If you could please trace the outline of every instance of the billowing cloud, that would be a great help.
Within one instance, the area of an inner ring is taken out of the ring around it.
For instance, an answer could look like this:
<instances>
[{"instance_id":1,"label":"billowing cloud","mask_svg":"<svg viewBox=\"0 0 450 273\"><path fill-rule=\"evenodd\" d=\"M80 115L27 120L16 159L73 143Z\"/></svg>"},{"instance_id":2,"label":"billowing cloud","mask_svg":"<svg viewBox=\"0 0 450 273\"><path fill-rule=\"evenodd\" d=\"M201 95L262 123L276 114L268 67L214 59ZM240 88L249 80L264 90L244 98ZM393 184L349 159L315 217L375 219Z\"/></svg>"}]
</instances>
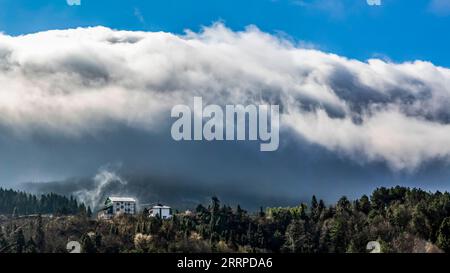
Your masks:
<instances>
[{"instance_id":1,"label":"billowing cloud","mask_svg":"<svg viewBox=\"0 0 450 273\"><path fill-rule=\"evenodd\" d=\"M117 31L102 27L50 31L15 37L0 34L0 127L22 137L39 131L68 138L81 138L124 126L150 131L162 130L170 121L170 109L175 104L192 102L193 96L202 96L205 102L223 105L228 103L243 104L277 103L281 105L282 136L291 132L303 143L315 144L360 162L386 162L395 170L411 170L430 160L439 159L446 160L450 154L450 70L428 62L418 61L397 64L374 59L363 62L311 49L305 49L281 38L263 32L252 26L243 31L234 32L219 23L198 33L188 32L184 35L159 32Z\"/></svg>"}]
</instances>

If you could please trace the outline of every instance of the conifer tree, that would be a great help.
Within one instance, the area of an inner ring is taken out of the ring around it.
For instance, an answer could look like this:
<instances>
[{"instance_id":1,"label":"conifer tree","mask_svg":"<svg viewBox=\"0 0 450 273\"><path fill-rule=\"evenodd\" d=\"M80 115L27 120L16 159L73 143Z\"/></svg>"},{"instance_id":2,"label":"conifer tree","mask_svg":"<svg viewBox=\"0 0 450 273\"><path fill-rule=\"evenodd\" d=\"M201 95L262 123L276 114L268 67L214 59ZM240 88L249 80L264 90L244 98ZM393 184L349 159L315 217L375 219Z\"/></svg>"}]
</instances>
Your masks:
<instances>
[{"instance_id":1,"label":"conifer tree","mask_svg":"<svg viewBox=\"0 0 450 273\"><path fill-rule=\"evenodd\" d=\"M35 241L37 250L42 253L43 252L45 252L45 234L42 219L42 217L39 213L37 220L36 230Z\"/></svg>"},{"instance_id":2,"label":"conifer tree","mask_svg":"<svg viewBox=\"0 0 450 273\"><path fill-rule=\"evenodd\" d=\"M23 232L24 231L20 228L16 231L15 236L15 252L18 253L23 253L24 249L26 244L25 239Z\"/></svg>"}]
</instances>

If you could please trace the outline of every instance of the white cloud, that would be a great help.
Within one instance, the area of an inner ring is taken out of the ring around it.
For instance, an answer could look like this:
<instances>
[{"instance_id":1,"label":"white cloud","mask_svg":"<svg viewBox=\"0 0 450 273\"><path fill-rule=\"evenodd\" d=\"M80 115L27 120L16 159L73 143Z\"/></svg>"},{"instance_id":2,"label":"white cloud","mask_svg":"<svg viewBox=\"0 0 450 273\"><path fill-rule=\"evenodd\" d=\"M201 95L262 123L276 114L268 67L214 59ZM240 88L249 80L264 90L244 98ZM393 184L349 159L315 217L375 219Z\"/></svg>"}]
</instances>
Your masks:
<instances>
[{"instance_id":1,"label":"white cloud","mask_svg":"<svg viewBox=\"0 0 450 273\"><path fill-rule=\"evenodd\" d=\"M311 113L298 113L287 116L287 122L308 140L335 151L340 151L357 160L365 159L371 161L387 160L393 168L398 170L411 169L419 166L424 161L432 159L439 159L446 158L450 153L449 139L450 133L450 125L444 125L427 121L420 118L409 117L394 109L383 111L378 111L369 116L364 116L362 123L357 125L350 119L332 119L322 110Z\"/></svg>"},{"instance_id":2,"label":"white cloud","mask_svg":"<svg viewBox=\"0 0 450 273\"><path fill-rule=\"evenodd\" d=\"M344 154L359 161L385 161L396 170L414 169L426 161L437 158L447 158L450 154L450 70L423 61L395 64L376 59L362 62L315 50L300 48L283 39L264 33L252 26L242 32L234 32L219 24L205 29L200 33L188 32L182 36L161 32L144 32L116 31L101 27L51 31L16 37L0 35L0 126L21 135L41 131L73 137L82 137L88 134L96 134L117 124L150 130L159 130L162 122L167 122L169 110L175 104L191 102L194 95L200 95L208 102L217 104L236 103L240 104L269 102L282 104L282 126L293 129L297 136L335 152Z\"/></svg>"}]
</instances>

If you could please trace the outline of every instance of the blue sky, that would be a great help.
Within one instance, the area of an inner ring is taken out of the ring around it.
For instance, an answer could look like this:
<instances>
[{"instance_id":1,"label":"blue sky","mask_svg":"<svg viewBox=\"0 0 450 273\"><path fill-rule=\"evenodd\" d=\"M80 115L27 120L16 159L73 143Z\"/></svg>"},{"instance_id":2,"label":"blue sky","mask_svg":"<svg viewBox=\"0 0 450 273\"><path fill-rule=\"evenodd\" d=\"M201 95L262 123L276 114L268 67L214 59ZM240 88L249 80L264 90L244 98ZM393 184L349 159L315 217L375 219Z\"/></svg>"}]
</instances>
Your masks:
<instances>
[{"instance_id":1,"label":"blue sky","mask_svg":"<svg viewBox=\"0 0 450 273\"><path fill-rule=\"evenodd\" d=\"M362 60L374 57L384 58L397 62L419 59L429 61L442 66L450 67L450 36L447 32L450 28L450 0L383 0L381 6L369 6L365 0L187 0L176 0L81 0L81 6L68 6L65 0L0 0L0 30L8 34L15 35L51 29L101 25L117 29L180 32L187 28L197 30L203 25L209 26L213 22L220 20L233 30L239 30L250 24L254 24L264 31L288 36L297 41L302 41L325 51Z\"/></svg>"}]
</instances>

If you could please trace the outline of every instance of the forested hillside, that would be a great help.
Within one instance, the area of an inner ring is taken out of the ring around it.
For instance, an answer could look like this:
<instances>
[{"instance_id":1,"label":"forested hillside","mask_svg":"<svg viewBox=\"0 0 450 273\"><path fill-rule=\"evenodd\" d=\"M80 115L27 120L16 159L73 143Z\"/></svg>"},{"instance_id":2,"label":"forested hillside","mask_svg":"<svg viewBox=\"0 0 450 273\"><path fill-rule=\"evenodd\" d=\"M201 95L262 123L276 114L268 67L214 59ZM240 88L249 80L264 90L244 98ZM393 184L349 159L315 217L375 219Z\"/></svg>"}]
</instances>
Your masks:
<instances>
[{"instance_id":1,"label":"forested hillside","mask_svg":"<svg viewBox=\"0 0 450 273\"><path fill-rule=\"evenodd\" d=\"M35 214L55 214L64 215L77 214L81 212L87 213L90 208L86 208L83 203L78 203L76 199L72 197L68 198L67 197L51 193L39 196L11 190L0 188L0 214L17 216Z\"/></svg>"},{"instance_id":2,"label":"forested hillside","mask_svg":"<svg viewBox=\"0 0 450 273\"><path fill-rule=\"evenodd\" d=\"M83 252L243 252L326 253L367 252L367 242L378 241L383 252L450 252L450 193L431 193L416 189L398 187L394 188L380 188L374 191L370 197L364 196L351 202L344 196L335 204L329 206L314 197L308 204L304 203L295 207L262 209L257 213L249 213L239 206L234 208L220 203L219 199L214 197L209 205L199 205L191 212L181 212L176 214L169 220L149 217L143 213L133 216L122 215L111 220L92 220L84 213L71 216L47 217L11 218L1 223L0 236L0 252L67 252L66 243L73 240L81 242Z\"/></svg>"}]
</instances>

